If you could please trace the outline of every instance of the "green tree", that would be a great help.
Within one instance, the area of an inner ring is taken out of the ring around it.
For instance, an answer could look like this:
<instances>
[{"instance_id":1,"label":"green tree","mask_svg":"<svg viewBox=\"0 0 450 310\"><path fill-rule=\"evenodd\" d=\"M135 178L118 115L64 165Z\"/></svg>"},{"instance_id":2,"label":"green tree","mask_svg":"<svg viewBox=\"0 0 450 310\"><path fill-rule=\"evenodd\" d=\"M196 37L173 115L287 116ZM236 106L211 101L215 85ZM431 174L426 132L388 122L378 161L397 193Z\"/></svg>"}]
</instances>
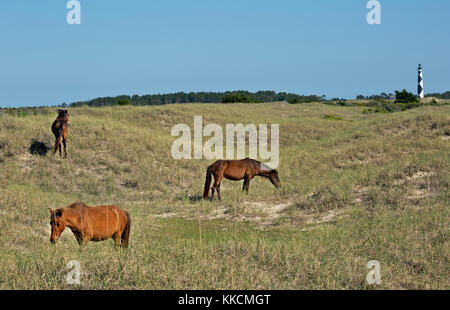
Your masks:
<instances>
[{"instance_id":1,"label":"green tree","mask_svg":"<svg viewBox=\"0 0 450 310\"><path fill-rule=\"evenodd\" d=\"M130 105L131 104L130 100L126 99L119 99L117 102L118 105L122 106L126 105Z\"/></svg>"},{"instance_id":2,"label":"green tree","mask_svg":"<svg viewBox=\"0 0 450 310\"><path fill-rule=\"evenodd\" d=\"M409 92L405 89L402 91L395 91L396 97L396 103L417 103L418 101L418 100L417 96Z\"/></svg>"}]
</instances>

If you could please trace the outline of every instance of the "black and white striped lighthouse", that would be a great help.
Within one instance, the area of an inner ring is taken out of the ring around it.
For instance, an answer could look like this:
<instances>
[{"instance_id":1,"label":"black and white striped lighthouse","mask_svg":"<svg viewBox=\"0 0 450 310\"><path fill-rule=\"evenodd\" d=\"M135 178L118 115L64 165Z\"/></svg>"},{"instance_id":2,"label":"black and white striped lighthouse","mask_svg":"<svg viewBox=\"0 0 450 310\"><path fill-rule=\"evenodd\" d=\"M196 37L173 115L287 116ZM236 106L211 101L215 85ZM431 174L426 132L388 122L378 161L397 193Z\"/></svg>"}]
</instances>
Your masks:
<instances>
[{"instance_id":1,"label":"black and white striped lighthouse","mask_svg":"<svg viewBox=\"0 0 450 310\"><path fill-rule=\"evenodd\" d=\"M422 66L423 65L419 64L418 71L418 98L420 98L420 99L424 98L424 92L423 77L423 73Z\"/></svg>"}]
</instances>

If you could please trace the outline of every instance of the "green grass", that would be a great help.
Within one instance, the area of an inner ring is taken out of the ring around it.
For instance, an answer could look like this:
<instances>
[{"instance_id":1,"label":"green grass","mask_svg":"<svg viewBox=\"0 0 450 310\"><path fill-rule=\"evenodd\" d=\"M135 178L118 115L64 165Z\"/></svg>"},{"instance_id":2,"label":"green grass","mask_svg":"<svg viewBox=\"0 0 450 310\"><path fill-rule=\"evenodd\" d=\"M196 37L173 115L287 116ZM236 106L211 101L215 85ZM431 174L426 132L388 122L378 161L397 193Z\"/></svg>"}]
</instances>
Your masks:
<instances>
[{"instance_id":1,"label":"green grass","mask_svg":"<svg viewBox=\"0 0 450 310\"><path fill-rule=\"evenodd\" d=\"M67 161L52 155L31 155L30 147L34 140L53 146L53 137L49 128L56 114L35 113L25 116L0 113L0 289L355 289L449 289L449 166L450 106L426 106L404 112L363 114L364 107L343 107L312 103L297 105L271 103L267 104L197 104L142 107L125 106L71 109ZM203 115L203 124L216 123L223 126L228 123L280 124L280 165L278 169L283 188L277 190L263 178L252 181L249 196L241 192L242 182L223 181L222 201L206 202L198 200L202 193L206 168L213 161L201 160L173 160L170 154L171 146L176 137L170 137L171 128L178 123L186 123L192 127L194 115ZM72 233L65 231L56 246L50 244L49 208L61 207L75 201L84 201L89 205L114 204L130 212L133 220L129 250L115 250L112 241L90 243L80 251ZM66 283L67 263L74 259L80 261L82 270L81 286L71 286ZM377 259L381 264L381 285L373 286L366 284L366 263Z\"/></svg>"}]
</instances>

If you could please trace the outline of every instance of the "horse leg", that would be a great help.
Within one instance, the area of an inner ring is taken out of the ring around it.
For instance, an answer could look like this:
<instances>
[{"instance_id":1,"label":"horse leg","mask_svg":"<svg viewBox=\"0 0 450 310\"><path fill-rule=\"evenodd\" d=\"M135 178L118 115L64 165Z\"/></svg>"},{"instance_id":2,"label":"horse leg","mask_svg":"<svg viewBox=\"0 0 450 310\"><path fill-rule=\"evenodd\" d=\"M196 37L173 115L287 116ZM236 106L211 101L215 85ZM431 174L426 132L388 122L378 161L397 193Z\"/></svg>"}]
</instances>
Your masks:
<instances>
[{"instance_id":1,"label":"horse leg","mask_svg":"<svg viewBox=\"0 0 450 310\"><path fill-rule=\"evenodd\" d=\"M246 176L244 180L243 186L243 190L246 190L247 195L249 191L249 188L250 178Z\"/></svg>"},{"instance_id":2,"label":"horse leg","mask_svg":"<svg viewBox=\"0 0 450 310\"><path fill-rule=\"evenodd\" d=\"M61 141L60 138L56 138L55 143L54 149L54 153L52 154L56 154L57 151L60 146Z\"/></svg>"},{"instance_id":3,"label":"horse leg","mask_svg":"<svg viewBox=\"0 0 450 310\"><path fill-rule=\"evenodd\" d=\"M213 188L212 186L211 191L212 194L210 200L212 201L214 196L215 190L214 186Z\"/></svg>"},{"instance_id":4,"label":"horse leg","mask_svg":"<svg viewBox=\"0 0 450 310\"><path fill-rule=\"evenodd\" d=\"M215 189L215 183L217 179L217 175L213 172L214 182L212 187L211 188L211 196L210 200L212 201L214 197L216 187Z\"/></svg>"},{"instance_id":5,"label":"horse leg","mask_svg":"<svg viewBox=\"0 0 450 310\"><path fill-rule=\"evenodd\" d=\"M66 143L66 137L63 136L63 140L62 140L64 148L64 158L67 158Z\"/></svg>"},{"instance_id":6,"label":"horse leg","mask_svg":"<svg viewBox=\"0 0 450 310\"><path fill-rule=\"evenodd\" d=\"M85 237L84 235L80 233L81 234L77 234L75 235L81 251L82 250L83 250L88 242L89 242L90 239Z\"/></svg>"},{"instance_id":7,"label":"horse leg","mask_svg":"<svg viewBox=\"0 0 450 310\"><path fill-rule=\"evenodd\" d=\"M81 249L82 248L86 245L86 243L83 238L84 237L77 237L77 241Z\"/></svg>"},{"instance_id":8,"label":"horse leg","mask_svg":"<svg viewBox=\"0 0 450 310\"><path fill-rule=\"evenodd\" d=\"M112 237L115 243L115 248L117 248L121 246L121 234L119 232L115 232Z\"/></svg>"},{"instance_id":9,"label":"horse leg","mask_svg":"<svg viewBox=\"0 0 450 310\"><path fill-rule=\"evenodd\" d=\"M81 246L82 246L83 242L83 237L81 235L75 234L76 239L78 244Z\"/></svg>"},{"instance_id":10,"label":"horse leg","mask_svg":"<svg viewBox=\"0 0 450 310\"><path fill-rule=\"evenodd\" d=\"M217 188L218 198L220 200L221 200L220 187L221 183L219 183Z\"/></svg>"},{"instance_id":11,"label":"horse leg","mask_svg":"<svg viewBox=\"0 0 450 310\"><path fill-rule=\"evenodd\" d=\"M214 189L216 190L218 195L218 199L221 200L220 189L220 185L222 178L221 174L220 176L219 174L215 179L214 183L213 188Z\"/></svg>"}]
</instances>

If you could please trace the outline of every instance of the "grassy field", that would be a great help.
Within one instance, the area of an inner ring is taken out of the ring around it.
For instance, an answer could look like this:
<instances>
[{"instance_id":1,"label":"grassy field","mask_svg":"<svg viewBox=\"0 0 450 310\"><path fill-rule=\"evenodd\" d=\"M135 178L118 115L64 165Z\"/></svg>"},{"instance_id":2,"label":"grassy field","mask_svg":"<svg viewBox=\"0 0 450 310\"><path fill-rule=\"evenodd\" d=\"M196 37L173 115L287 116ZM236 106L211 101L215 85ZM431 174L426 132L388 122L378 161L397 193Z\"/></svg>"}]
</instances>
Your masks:
<instances>
[{"instance_id":1,"label":"grassy field","mask_svg":"<svg viewBox=\"0 0 450 310\"><path fill-rule=\"evenodd\" d=\"M450 106L428 106L397 113L362 114L364 107L340 107L313 103L297 105L272 103L268 104L193 104L152 107L71 108L67 160L45 153L41 143L51 148L54 139L49 128L57 113L14 116L2 113L0 120L0 289L450 289L449 252ZM171 145L176 138L170 135L172 127L179 122L193 126L194 115L202 115L204 127L209 123L280 124L280 164L278 170L283 187L277 191L267 180L257 178L251 184L249 196L241 192L242 182L223 181L222 201L206 202L201 200L206 168L213 161L201 160L174 160L171 156ZM114 204L129 211L133 220L129 250L115 250L112 241L88 244L82 251L68 228L55 246L50 243L49 208L61 207L81 200L90 205ZM81 285L66 284L67 264L71 259L81 262ZM381 285L368 285L366 263L377 259L381 265ZM30 154L37 148L45 154Z\"/></svg>"}]
</instances>

